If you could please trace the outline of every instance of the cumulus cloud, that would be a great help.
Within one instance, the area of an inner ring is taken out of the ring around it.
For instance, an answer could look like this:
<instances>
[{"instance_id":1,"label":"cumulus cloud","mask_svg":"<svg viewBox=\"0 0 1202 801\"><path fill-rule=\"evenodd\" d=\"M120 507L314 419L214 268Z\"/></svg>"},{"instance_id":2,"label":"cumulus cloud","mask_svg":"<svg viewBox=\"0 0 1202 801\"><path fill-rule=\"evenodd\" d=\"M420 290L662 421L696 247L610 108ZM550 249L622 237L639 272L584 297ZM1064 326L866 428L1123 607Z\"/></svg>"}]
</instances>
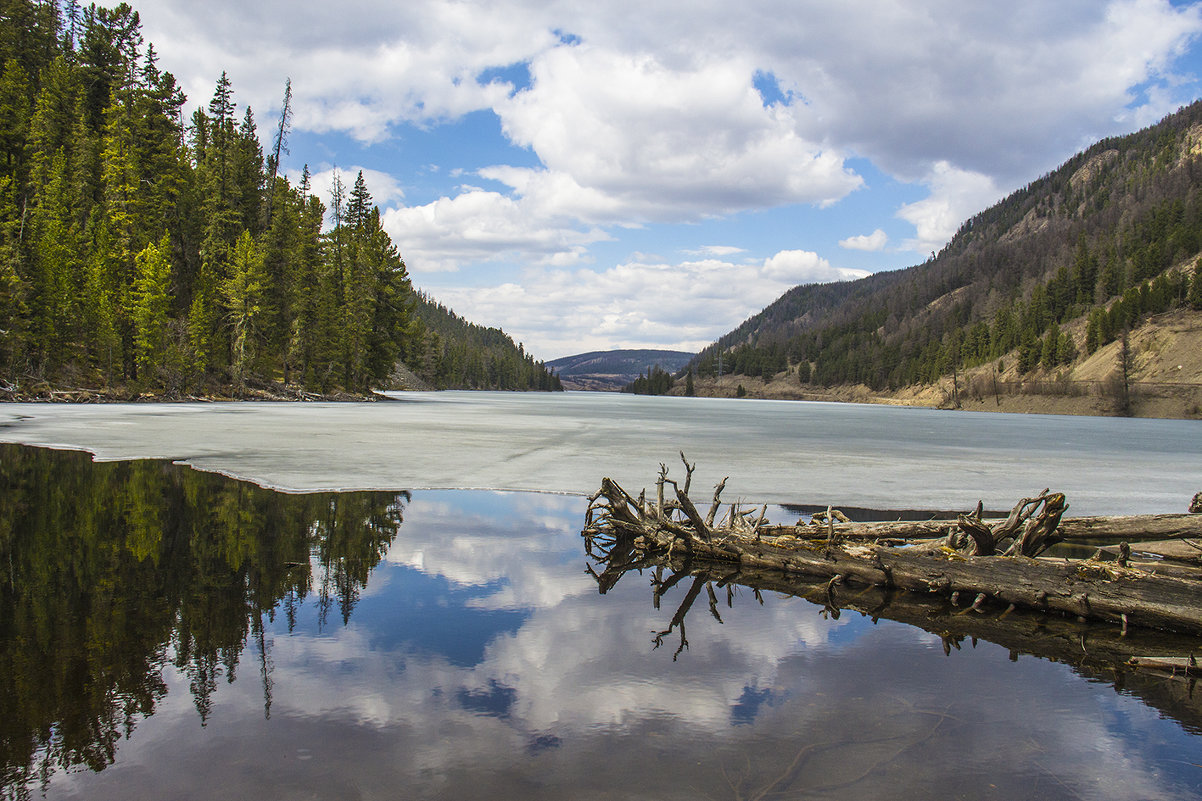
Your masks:
<instances>
[{"instance_id":1,"label":"cumulus cloud","mask_svg":"<svg viewBox=\"0 0 1202 801\"><path fill-rule=\"evenodd\" d=\"M262 123L278 108L286 76L293 78L295 131L346 134L364 143L379 143L412 128L430 130L477 110L494 114L515 159L498 146L496 164L467 173L501 187L447 187L436 201L404 207L401 178L370 173L368 183L415 275L502 262L527 266L576 311L606 320L585 337L591 342L694 342L724 331L696 323L671 335L666 317L643 310L624 313L568 299L567 283L599 289L637 265L603 265L595 277L564 271L592 263L594 245L629 227L706 221L772 206L830 207L866 185L847 160L852 153L895 180L926 186L930 195L896 210L916 230L900 247L923 254L941 249L964 219L1093 141L1154 121L1197 94L1198 78L1179 72L1182 57L1202 32L1202 4L1175 5L1167 0L1022 0L1002 5L939 0L921 4L883 4L869 0L753 0L737 10L672 0L629 8L619 4L510 0L484 5L438 0L391 4L351 3L148 0L140 5L145 33L196 105L206 104L221 71L229 71L238 102L253 104ZM670 266L680 299L692 301L696 287L729 278L731 252L694 247L696 261ZM742 268L755 274L746 297L760 298L786 288L783 276L832 275L832 265L782 255L778 262ZM485 286L459 292L464 312L492 307L490 293L538 304L535 286L508 290ZM887 237L879 230L839 242L847 250L881 250ZM750 302L708 311L724 320L757 310ZM775 84L768 96L757 89L767 75ZM568 320L545 309L532 317ZM434 164L450 175L460 164ZM656 340L627 339L639 330Z\"/></svg>"},{"instance_id":2,"label":"cumulus cloud","mask_svg":"<svg viewBox=\"0 0 1202 801\"><path fill-rule=\"evenodd\" d=\"M1202 12L1196 5L1177 7L1166 0L1065 0L1059 3L966 4L950 0L919 4L762 0L741 6L738 14L677 0L640 7L637 25L622 5L565 2L553 6L522 0L471 7L448 0L417 0L399 5L216 1L200 5L170 0L140 3L146 32L196 101L206 101L221 70L229 70L240 95L262 111L278 104L285 75L293 76L298 127L346 131L376 141L398 122L432 123L476 109L496 109L517 142L530 144L552 170L571 162L582 175L603 178L614 168L656 163L669 174L688 166L693 154L669 152L674 143L702 144L723 160L755 159L757 152L794 150L812 156L803 141L848 145L897 173L919 177L939 158L968 169L1028 178L1029 164L1057 159L1086 139L1115 130L1124 116L1156 118L1182 100L1173 64L1202 28ZM753 78L771 73L785 96L802 101L764 109ZM535 84L527 90L488 76L489 69L528 64ZM625 146L649 131L646 156L629 153ZM838 188L846 178L821 167ZM576 46L562 44L562 32L572 32Z\"/></svg>"},{"instance_id":3,"label":"cumulus cloud","mask_svg":"<svg viewBox=\"0 0 1202 801\"><path fill-rule=\"evenodd\" d=\"M577 226L565 221L546 218L529 210L529 204L500 193L478 189L471 189L453 197L444 197L423 206L393 208L382 212L382 224L394 240L404 244L406 263L414 274L457 270L462 264L489 261L520 256L529 263L565 266L584 259L587 245L608 239L609 235L601 228Z\"/></svg>"},{"instance_id":4,"label":"cumulus cloud","mask_svg":"<svg viewBox=\"0 0 1202 801\"><path fill-rule=\"evenodd\" d=\"M757 263L735 263L715 258L670 263L630 261L602 270L531 269L518 281L484 287L439 287L432 293L464 317L500 325L542 358L550 359L575 353L623 347L660 347L690 351L700 349L799 283L846 280L867 275L862 271L836 267L813 252L787 249Z\"/></svg>"},{"instance_id":5,"label":"cumulus cloud","mask_svg":"<svg viewBox=\"0 0 1202 801\"><path fill-rule=\"evenodd\" d=\"M373 204L384 207L404 199L404 190L396 177L387 172L355 166L343 168L321 164L314 172L311 167L310 182L310 193L321 199L324 204L330 206L335 174L337 175L347 193L351 192L359 172L363 173L365 183L372 198ZM292 186L297 186L302 178L302 171L293 169L285 173Z\"/></svg>"},{"instance_id":6,"label":"cumulus cloud","mask_svg":"<svg viewBox=\"0 0 1202 801\"><path fill-rule=\"evenodd\" d=\"M802 94L815 114L799 118L809 136L821 134L870 158L889 173L907 180L921 179L937 161L948 161L959 169L983 173L1008 186L1029 180L1071 154L1085 141L1130 128L1121 118L1133 113L1157 118L1194 93L1173 90L1174 101L1153 92L1141 98L1137 86L1169 87L1181 81L1173 71L1174 60L1202 30L1202 10L1197 6L1175 7L1166 0L1071 0L1053 5L1030 2L1002 6L939 0L935 3L882 5L864 0L836 5L807 3L803 11L782 15L777 25L765 26L765 51L782 88Z\"/></svg>"},{"instance_id":7,"label":"cumulus cloud","mask_svg":"<svg viewBox=\"0 0 1202 801\"><path fill-rule=\"evenodd\" d=\"M679 66L649 52L626 52L583 46L557 48L542 54L531 66L532 88L519 92L497 109L506 133L514 143L534 149L549 172L570 175L575 185L616 200L624 215L636 219L667 220L789 203L831 203L862 185L861 179L845 167L840 153L799 136L791 108L779 105L766 108L752 81L754 63L719 57ZM593 207L575 209L575 216L588 219ZM523 192L535 191L543 185L533 181Z\"/></svg>"},{"instance_id":8,"label":"cumulus cloud","mask_svg":"<svg viewBox=\"0 0 1202 801\"><path fill-rule=\"evenodd\" d=\"M344 131L365 142L377 142L390 136L392 126L402 122L432 123L500 103L515 87L500 80L477 80L488 68L522 62L559 41L538 15L514 5L476 6L442 0L422 0L385 6L364 3L262 2L251 4L222 0L198 4L163 0L150 0L139 5L147 39L153 42L194 102L206 103L222 70L229 73L239 100L261 110L279 107L285 76L293 77L295 127L318 132Z\"/></svg>"},{"instance_id":9,"label":"cumulus cloud","mask_svg":"<svg viewBox=\"0 0 1202 801\"><path fill-rule=\"evenodd\" d=\"M879 251L883 249L888 240L888 235L880 228L874 230L871 234L853 236L839 241L839 245L845 249L865 251Z\"/></svg>"},{"instance_id":10,"label":"cumulus cloud","mask_svg":"<svg viewBox=\"0 0 1202 801\"><path fill-rule=\"evenodd\" d=\"M913 224L918 235L904 244L908 249L923 253L939 250L954 234L963 221L977 211L1002 198L1002 192L989 176L956 168L947 162L938 162L924 182L932 192L927 198L905 205L898 211L897 216Z\"/></svg>"}]
</instances>

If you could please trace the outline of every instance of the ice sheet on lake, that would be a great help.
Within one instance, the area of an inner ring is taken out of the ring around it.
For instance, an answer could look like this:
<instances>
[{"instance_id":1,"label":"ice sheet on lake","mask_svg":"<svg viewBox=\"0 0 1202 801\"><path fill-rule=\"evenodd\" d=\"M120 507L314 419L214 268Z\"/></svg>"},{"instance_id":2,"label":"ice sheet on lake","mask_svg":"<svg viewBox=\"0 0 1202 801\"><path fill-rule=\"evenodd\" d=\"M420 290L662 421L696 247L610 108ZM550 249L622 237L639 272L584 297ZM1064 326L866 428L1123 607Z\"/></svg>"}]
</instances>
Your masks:
<instances>
[{"instance_id":1,"label":"ice sheet on lake","mask_svg":"<svg viewBox=\"0 0 1202 801\"><path fill-rule=\"evenodd\" d=\"M694 495L707 495L722 476L731 476L723 498L759 502L828 504L882 508L969 508L982 498L989 508L1002 508L1047 486L1067 493L1074 515L1184 511L1193 494L1202 489L1202 426L1198 422L958 412L866 405L681 398L654 398L598 393L534 394L449 392L396 394L396 401L370 404L222 403L79 405L7 404L0 408L0 441L89 450L99 459L166 458L289 491L360 489L499 489L588 494L608 475L634 491L653 484L661 461L683 478L678 451L697 464Z\"/></svg>"}]
</instances>

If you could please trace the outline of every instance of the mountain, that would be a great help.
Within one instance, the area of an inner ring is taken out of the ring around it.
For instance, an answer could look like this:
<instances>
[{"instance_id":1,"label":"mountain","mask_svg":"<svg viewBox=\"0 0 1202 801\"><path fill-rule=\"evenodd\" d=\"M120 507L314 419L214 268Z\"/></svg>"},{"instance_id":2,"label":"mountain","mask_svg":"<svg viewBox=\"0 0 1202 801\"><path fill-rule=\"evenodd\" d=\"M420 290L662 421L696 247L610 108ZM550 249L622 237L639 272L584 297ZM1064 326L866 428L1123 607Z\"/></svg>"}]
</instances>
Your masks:
<instances>
[{"instance_id":1,"label":"mountain","mask_svg":"<svg viewBox=\"0 0 1202 801\"><path fill-rule=\"evenodd\" d=\"M965 222L943 251L925 263L848 282L797 286L700 353L688 366L698 375L697 394L736 394L736 384L751 396L804 397L845 394L897 398L934 405L964 406L966 397L990 395L998 408L1008 396L1083 398L1080 412L1162 414L1149 399L1173 397L1171 416L1199 416L1202 365L1180 354L1202 353L1202 282L1194 265L1202 248L1202 102L1196 102L1141 132L1102 141ZM1170 339L1176 357L1172 366L1163 360Z\"/></svg>"},{"instance_id":2,"label":"mountain","mask_svg":"<svg viewBox=\"0 0 1202 801\"><path fill-rule=\"evenodd\" d=\"M642 374L656 368L672 373L679 371L694 358L695 354L669 350L635 349L622 349L609 351L597 351L565 357L547 362L547 367L558 375L565 389L604 391L618 391L635 380Z\"/></svg>"}]
</instances>

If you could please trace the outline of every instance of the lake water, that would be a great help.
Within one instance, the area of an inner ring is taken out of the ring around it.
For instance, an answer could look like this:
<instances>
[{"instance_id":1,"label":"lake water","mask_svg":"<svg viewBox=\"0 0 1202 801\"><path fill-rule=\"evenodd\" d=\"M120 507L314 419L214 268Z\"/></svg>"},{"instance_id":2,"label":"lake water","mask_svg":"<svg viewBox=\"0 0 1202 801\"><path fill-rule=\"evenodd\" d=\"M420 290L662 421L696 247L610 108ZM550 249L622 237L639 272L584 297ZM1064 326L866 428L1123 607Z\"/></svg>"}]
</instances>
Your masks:
<instances>
[{"instance_id":1,"label":"lake water","mask_svg":"<svg viewBox=\"0 0 1202 801\"><path fill-rule=\"evenodd\" d=\"M446 394L368 405L3 406L0 439L87 449L110 461L95 463L82 453L0 445L0 799L349 798L1029 798L1172 799L1202 797L1202 687L1124 670L1115 647L1189 648L1193 644L1138 631L1122 642L1112 630L1056 619L913 609L897 598L879 620L855 611L882 603L858 592L833 607L795 596L806 588L756 592L689 575L653 605L650 572L628 574L602 596L579 536L587 501L581 496L610 474L637 490L682 448L698 463L697 488L730 474L729 495L764 501L907 508L999 506L1051 484L1088 512L1180 510L1202 482L1197 423L966 415L889 408L632 398ZM290 490L276 492L145 456L181 461ZM690 595L699 599L679 626L672 620ZM373 488L372 492L299 492L319 488Z\"/></svg>"},{"instance_id":2,"label":"lake water","mask_svg":"<svg viewBox=\"0 0 1202 801\"><path fill-rule=\"evenodd\" d=\"M679 450L698 466L694 484L704 491L728 475L726 499L878 508L969 509L982 499L988 508L1006 508L1046 487L1065 492L1075 515L1185 511L1193 494L1202 488L1202 424L1191 421L975 413L847 404L653 397L596 393L539 394L447 392L395 394L396 402L352 404L255 403L90 405L10 404L0 405L0 441L84 449L102 459L165 458L289 491L365 489L487 489L589 494L609 475L630 489L652 484L660 462L679 466Z\"/></svg>"}]
</instances>

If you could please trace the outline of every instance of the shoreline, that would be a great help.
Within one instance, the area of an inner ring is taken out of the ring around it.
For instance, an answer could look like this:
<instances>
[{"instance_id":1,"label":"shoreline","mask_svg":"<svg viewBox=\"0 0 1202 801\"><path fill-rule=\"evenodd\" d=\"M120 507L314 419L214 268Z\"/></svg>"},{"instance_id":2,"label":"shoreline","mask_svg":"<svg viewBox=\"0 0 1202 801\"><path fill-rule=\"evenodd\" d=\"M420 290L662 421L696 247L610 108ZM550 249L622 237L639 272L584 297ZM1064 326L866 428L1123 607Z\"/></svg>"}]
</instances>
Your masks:
<instances>
[{"instance_id":1,"label":"shoreline","mask_svg":"<svg viewBox=\"0 0 1202 801\"><path fill-rule=\"evenodd\" d=\"M1042 392L988 394L968 392L965 388L956 394L951 378L929 386L909 387L894 392L876 391L864 385L847 385L829 388L802 389L792 374L765 383L761 378L742 376L725 376L720 379L695 379L696 397L738 398L738 387L743 386L746 400L782 400L903 406L954 411L1106 417L1124 417L1116 411L1114 399L1094 394L1058 394ZM1176 386L1159 385L1154 392L1132 392L1132 418L1202 420L1202 387L1190 383ZM683 396L683 388L678 383L668 395Z\"/></svg>"},{"instance_id":2,"label":"shoreline","mask_svg":"<svg viewBox=\"0 0 1202 801\"><path fill-rule=\"evenodd\" d=\"M248 402L370 402L391 400L377 392L355 393L341 391L329 393L313 393L294 386L274 385L258 385L239 388L223 387L200 393L164 393L117 388L57 387L46 382L41 382L28 391L0 385L0 403L93 404L126 403L210 403L243 401Z\"/></svg>"},{"instance_id":3,"label":"shoreline","mask_svg":"<svg viewBox=\"0 0 1202 801\"><path fill-rule=\"evenodd\" d=\"M894 391L877 391L863 384L821 388L802 387L790 371L766 382L762 378L736 375L713 379L695 379L695 397L759 400L780 400L881 405L954 411L1106 417L1120 417L1113 397L1090 393L1057 393L1052 382L1031 381L1034 391L983 392L964 378L958 391L950 378L925 386L913 386ZM240 388L230 386L214 387L199 393L162 393L117 387L97 388L62 386L40 381L30 389L19 389L0 383L0 403L74 404L163 403L290 402L353 403L394 402L398 399L374 390L363 393L340 391L325 393L310 392L299 387L261 382ZM1130 418L1202 420L1202 386L1190 383L1161 383L1145 389L1133 384ZM679 381L666 395L684 398L684 388ZM401 385L394 390L407 391L427 388ZM601 394L619 394L598 390L576 390Z\"/></svg>"}]
</instances>

